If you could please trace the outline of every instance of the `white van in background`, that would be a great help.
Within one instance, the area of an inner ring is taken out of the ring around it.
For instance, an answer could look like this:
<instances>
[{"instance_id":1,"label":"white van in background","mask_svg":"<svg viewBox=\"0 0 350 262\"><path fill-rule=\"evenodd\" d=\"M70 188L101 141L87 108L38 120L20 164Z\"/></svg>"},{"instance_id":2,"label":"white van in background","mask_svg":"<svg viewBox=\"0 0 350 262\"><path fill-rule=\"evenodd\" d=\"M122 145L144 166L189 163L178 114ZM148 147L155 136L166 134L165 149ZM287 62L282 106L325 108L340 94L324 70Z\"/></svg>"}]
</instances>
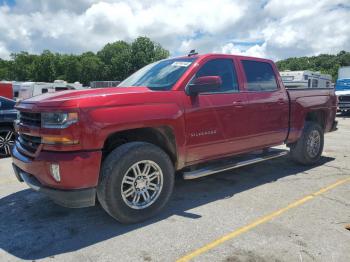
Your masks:
<instances>
[{"instance_id":1,"label":"white van in background","mask_svg":"<svg viewBox=\"0 0 350 262\"><path fill-rule=\"evenodd\" d=\"M331 75L326 74L322 74L319 72L315 72L306 70L304 71L286 71L280 72L281 77L284 84L286 88L332 88L332 79Z\"/></svg>"},{"instance_id":2,"label":"white van in background","mask_svg":"<svg viewBox=\"0 0 350 262\"><path fill-rule=\"evenodd\" d=\"M82 84L78 82L72 83L67 83L66 81L60 80L56 80L52 83L38 82L26 82L20 83L20 86L18 96L18 100L28 99L28 98L39 95L47 93L51 93L59 91L85 89Z\"/></svg>"},{"instance_id":3,"label":"white van in background","mask_svg":"<svg viewBox=\"0 0 350 262\"><path fill-rule=\"evenodd\" d=\"M66 81L62 80L55 80L53 84L54 92L61 91L69 90L73 90L86 89L83 86L80 82L68 83Z\"/></svg>"},{"instance_id":4,"label":"white van in background","mask_svg":"<svg viewBox=\"0 0 350 262\"><path fill-rule=\"evenodd\" d=\"M31 97L39 95L50 92L54 92L54 90L52 86L53 85L52 83L36 82L24 82L20 84L20 86L18 96L18 100L22 100L27 99Z\"/></svg>"}]
</instances>

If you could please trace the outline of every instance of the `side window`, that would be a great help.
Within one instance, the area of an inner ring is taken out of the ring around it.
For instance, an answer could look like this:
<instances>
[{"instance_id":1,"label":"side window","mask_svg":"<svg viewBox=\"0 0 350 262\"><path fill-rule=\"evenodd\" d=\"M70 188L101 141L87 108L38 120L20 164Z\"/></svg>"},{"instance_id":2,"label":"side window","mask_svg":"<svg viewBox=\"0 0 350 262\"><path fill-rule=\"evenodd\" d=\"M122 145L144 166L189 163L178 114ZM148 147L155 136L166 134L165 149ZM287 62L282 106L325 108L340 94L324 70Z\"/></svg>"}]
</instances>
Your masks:
<instances>
[{"instance_id":1,"label":"side window","mask_svg":"<svg viewBox=\"0 0 350 262\"><path fill-rule=\"evenodd\" d=\"M317 79L313 79L312 82L312 88L317 88L318 86L318 80Z\"/></svg>"},{"instance_id":2,"label":"side window","mask_svg":"<svg viewBox=\"0 0 350 262\"><path fill-rule=\"evenodd\" d=\"M233 63L234 62L230 59L214 59L205 63L199 70L196 74L195 77L196 78L204 76L220 76L222 81L222 85L220 91L217 92L232 92L236 91L237 92L239 90L238 85L236 74Z\"/></svg>"},{"instance_id":3,"label":"side window","mask_svg":"<svg viewBox=\"0 0 350 262\"><path fill-rule=\"evenodd\" d=\"M308 82L308 87L311 87L311 79L309 79Z\"/></svg>"},{"instance_id":4,"label":"side window","mask_svg":"<svg viewBox=\"0 0 350 262\"><path fill-rule=\"evenodd\" d=\"M273 70L270 64L265 62L260 62L248 60L242 60L242 62L246 77L248 86L247 87L249 91L271 91L276 90L278 89L277 82L274 71Z\"/></svg>"},{"instance_id":5,"label":"side window","mask_svg":"<svg viewBox=\"0 0 350 262\"><path fill-rule=\"evenodd\" d=\"M330 86L330 82L328 81L326 81L326 88L329 88Z\"/></svg>"}]
</instances>

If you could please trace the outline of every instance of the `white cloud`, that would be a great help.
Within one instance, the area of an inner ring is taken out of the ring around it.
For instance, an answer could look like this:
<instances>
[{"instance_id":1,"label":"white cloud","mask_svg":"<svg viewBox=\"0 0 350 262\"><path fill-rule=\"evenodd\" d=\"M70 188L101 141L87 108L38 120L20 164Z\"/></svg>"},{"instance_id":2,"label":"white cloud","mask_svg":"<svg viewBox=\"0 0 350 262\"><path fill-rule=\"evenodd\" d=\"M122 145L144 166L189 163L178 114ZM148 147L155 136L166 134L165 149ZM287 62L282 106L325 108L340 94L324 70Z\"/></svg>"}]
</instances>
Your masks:
<instances>
[{"instance_id":1,"label":"white cloud","mask_svg":"<svg viewBox=\"0 0 350 262\"><path fill-rule=\"evenodd\" d=\"M9 53L10 55L9 49L8 51L4 43L0 42L0 58L7 59L9 59L10 58Z\"/></svg>"},{"instance_id":2,"label":"white cloud","mask_svg":"<svg viewBox=\"0 0 350 262\"><path fill-rule=\"evenodd\" d=\"M350 16L350 7L349 0L287 0L283 1L275 0L265 1L215 0L211 1L193 0L165 0L161 1L149 0L139 1L127 0L123 1L69 0L56 1L34 0L17 0L15 6L11 7L4 6L0 7L0 57L7 58L10 52L26 51L38 53L45 49L59 52L74 53L99 50L105 43L120 40L130 41L140 35L145 35L160 43L174 55L186 53L191 49L196 49L201 53L212 51L266 57L277 59L294 56L319 54L323 52L334 53L344 49L350 51L350 23L347 22Z\"/></svg>"}]
</instances>

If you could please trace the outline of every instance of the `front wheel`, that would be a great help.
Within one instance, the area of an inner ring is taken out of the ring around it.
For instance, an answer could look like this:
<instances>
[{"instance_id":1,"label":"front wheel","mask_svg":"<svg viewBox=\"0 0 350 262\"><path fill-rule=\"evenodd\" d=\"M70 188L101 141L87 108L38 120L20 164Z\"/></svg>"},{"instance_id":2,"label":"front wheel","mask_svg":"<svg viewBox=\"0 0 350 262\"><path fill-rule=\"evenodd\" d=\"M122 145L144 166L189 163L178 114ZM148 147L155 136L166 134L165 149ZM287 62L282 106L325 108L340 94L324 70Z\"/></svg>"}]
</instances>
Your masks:
<instances>
[{"instance_id":1,"label":"front wheel","mask_svg":"<svg viewBox=\"0 0 350 262\"><path fill-rule=\"evenodd\" d=\"M158 213L167 203L172 193L174 182L174 170L173 165L169 157L163 150L156 146L148 143L140 142L132 142L120 146L111 152L107 157L103 163L100 182L97 189L97 193L98 199L104 209L113 217L120 222L125 223L135 223L143 221Z\"/></svg>"},{"instance_id":2,"label":"front wheel","mask_svg":"<svg viewBox=\"0 0 350 262\"><path fill-rule=\"evenodd\" d=\"M0 127L0 158L3 157L8 157L11 155L11 151L14 144L15 136L14 130L12 128L8 127Z\"/></svg>"},{"instance_id":3,"label":"front wheel","mask_svg":"<svg viewBox=\"0 0 350 262\"><path fill-rule=\"evenodd\" d=\"M302 135L297 142L290 146L290 151L292 159L298 163L306 165L310 165L314 164L319 161L321 157L323 149L324 143L324 132L321 126L314 122L306 122L304 128Z\"/></svg>"}]
</instances>

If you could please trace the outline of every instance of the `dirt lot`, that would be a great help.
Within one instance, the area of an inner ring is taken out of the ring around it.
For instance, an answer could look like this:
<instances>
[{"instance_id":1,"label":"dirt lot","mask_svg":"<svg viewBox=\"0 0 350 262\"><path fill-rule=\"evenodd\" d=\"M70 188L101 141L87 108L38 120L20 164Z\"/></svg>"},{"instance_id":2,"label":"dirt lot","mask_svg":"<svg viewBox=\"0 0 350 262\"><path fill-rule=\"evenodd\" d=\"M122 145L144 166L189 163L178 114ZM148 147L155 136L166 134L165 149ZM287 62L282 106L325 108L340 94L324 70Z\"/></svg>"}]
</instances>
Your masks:
<instances>
[{"instance_id":1,"label":"dirt lot","mask_svg":"<svg viewBox=\"0 0 350 262\"><path fill-rule=\"evenodd\" d=\"M10 159L0 159L0 261L35 260L82 261L174 261L178 259L200 261L350 261L350 231L345 229L346 224L350 224L350 118L339 118L339 131L327 135L324 156L320 164L313 167L306 167L295 165L286 157L192 181L177 179L175 193L169 207L158 217L145 223L134 225L121 225L114 221L99 207L80 209L67 209L56 205L44 196L29 190L25 184L16 181L10 166Z\"/></svg>"}]
</instances>

